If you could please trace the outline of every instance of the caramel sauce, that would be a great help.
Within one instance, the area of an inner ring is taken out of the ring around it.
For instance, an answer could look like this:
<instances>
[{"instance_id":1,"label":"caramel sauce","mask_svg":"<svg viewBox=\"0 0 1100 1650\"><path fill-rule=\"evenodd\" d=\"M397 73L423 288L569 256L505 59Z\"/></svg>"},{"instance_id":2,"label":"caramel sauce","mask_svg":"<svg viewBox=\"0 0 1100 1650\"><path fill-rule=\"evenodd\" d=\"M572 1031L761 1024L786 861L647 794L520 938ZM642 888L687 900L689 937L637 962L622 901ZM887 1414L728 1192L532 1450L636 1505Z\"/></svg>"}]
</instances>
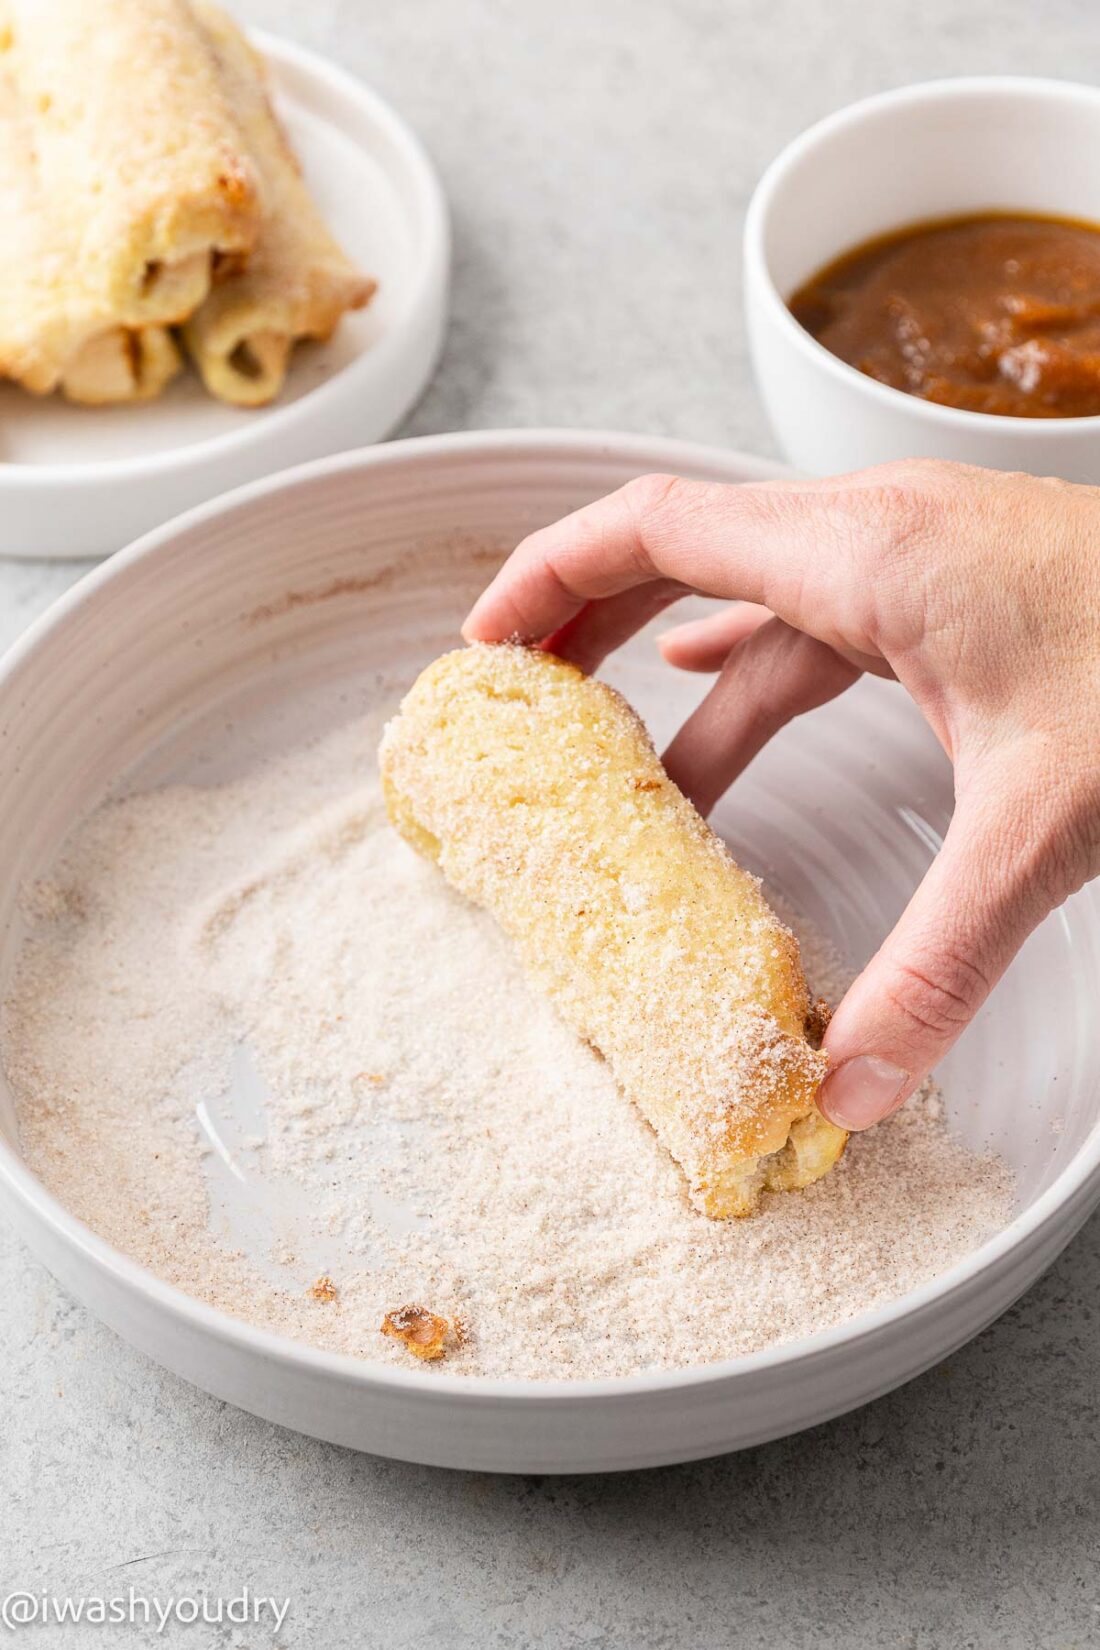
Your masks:
<instances>
[{"instance_id":1,"label":"caramel sauce","mask_svg":"<svg viewBox=\"0 0 1100 1650\"><path fill-rule=\"evenodd\" d=\"M856 246L803 284L787 301L794 318L831 353L879 382L923 399L973 412L1032 418L1100 416L1100 225L1061 217L992 212L915 224Z\"/></svg>"}]
</instances>

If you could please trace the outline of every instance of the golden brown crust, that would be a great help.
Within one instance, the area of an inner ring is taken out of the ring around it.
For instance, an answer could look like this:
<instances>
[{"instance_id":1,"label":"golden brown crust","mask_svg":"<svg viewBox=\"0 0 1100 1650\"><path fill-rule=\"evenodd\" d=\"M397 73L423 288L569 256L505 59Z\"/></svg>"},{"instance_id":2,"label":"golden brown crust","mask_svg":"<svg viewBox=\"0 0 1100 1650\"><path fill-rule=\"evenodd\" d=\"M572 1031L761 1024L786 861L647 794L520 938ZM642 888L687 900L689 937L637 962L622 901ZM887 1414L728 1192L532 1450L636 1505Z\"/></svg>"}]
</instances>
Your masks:
<instances>
[{"instance_id":1,"label":"golden brown crust","mask_svg":"<svg viewBox=\"0 0 1100 1650\"><path fill-rule=\"evenodd\" d=\"M0 0L8 44L3 60L33 121L37 188L48 211L58 216L74 256L58 273L61 299L97 310L99 331L105 323L133 326L176 323L192 312L209 290L215 253L247 253L255 243L260 221L259 179L221 79L217 59L185 0Z\"/></svg>"},{"instance_id":2,"label":"golden brown crust","mask_svg":"<svg viewBox=\"0 0 1100 1650\"><path fill-rule=\"evenodd\" d=\"M5 199L0 219L0 376L12 377L33 393L45 394L59 387L70 400L93 404L136 400L154 397L183 365L169 332L158 326L136 329L112 322L84 284L69 229L39 186L33 126L8 68L0 54L0 169Z\"/></svg>"},{"instance_id":3,"label":"golden brown crust","mask_svg":"<svg viewBox=\"0 0 1100 1650\"><path fill-rule=\"evenodd\" d=\"M156 395L180 364L164 327L185 323L188 346L210 392L238 405L261 405L278 393L295 339L328 337L345 311L368 302L375 285L350 264L318 215L267 98L263 62L224 13L176 0L0 0L0 171L5 181L0 223L0 373L40 395L59 387L71 399L94 403Z\"/></svg>"},{"instance_id":4,"label":"golden brown crust","mask_svg":"<svg viewBox=\"0 0 1100 1650\"><path fill-rule=\"evenodd\" d=\"M345 311L364 306L374 293L375 283L354 268L329 231L314 204L268 98L264 64L232 21L216 7L203 4L196 8L216 54L222 80L240 118L263 184L264 212L259 237L246 266L219 281L183 330L187 347L210 393L238 405L256 406L268 403L281 389L295 340L328 338Z\"/></svg>"},{"instance_id":5,"label":"golden brown crust","mask_svg":"<svg viewBox=\"0 0 1100 1650\"><path fill-rule=\"evenodd\" d=\"M714 1217L752 1212L762 1189L808 1183L838 1158L846 1136L815 1113L814 1096L827 1064L805 1036L810 1003L795 940L770 911L757 880L743 871L665 774L642 723L614 691L548 654L520 648L479 646L447 655L424 671L386 732L380 758L387 805L396 828L466 895L489 910L512 939L528 971L571 1025L606 1057L621 1087L638 1105L685 1172L696 1204Z\"/></svg>"}]
</instances>

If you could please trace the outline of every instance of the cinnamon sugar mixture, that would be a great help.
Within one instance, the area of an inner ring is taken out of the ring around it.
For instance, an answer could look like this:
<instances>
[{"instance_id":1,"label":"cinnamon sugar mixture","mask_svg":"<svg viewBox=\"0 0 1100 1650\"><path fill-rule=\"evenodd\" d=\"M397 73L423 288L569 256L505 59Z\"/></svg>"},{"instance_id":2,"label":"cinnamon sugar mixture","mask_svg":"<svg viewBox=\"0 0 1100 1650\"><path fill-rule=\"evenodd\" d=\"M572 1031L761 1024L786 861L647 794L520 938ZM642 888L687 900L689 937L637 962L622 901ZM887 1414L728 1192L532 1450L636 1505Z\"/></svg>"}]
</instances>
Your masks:
<instances>
[{"instance_id":1,"label":"cinnamon sugar mixture","mask_svg":"<svg viewBox=\"0 0 1100 1650\"><path fill-rule=\"evenodd\" d=\"M594 1053L578 1043L526 981L490 918L467 905L387 827L374 772L378 725L360 721L224 787L170 787L107 803L77 833L49 881L26 891L29 934L3 1015L3 1045L28 1163L67 1207L111 1243L185 1291L257 1325L360 1357L431 1370L537 1377L613 1374L722 1359L832 1326L934 1278L999 1228L1011 1215L1012 1177L999 1160L975 1158L944 1130L938 1096L928 1091L871 1134L853 1139L838 1168L807 1192L766 1196L755 1219L714 1223L690 1207L681 1175ZM821 940L801 935L812 988L835 1001L845 977ZM415 1361L391 1323L439 1320L443 1357Z\"/></svg>"}]
</instances>

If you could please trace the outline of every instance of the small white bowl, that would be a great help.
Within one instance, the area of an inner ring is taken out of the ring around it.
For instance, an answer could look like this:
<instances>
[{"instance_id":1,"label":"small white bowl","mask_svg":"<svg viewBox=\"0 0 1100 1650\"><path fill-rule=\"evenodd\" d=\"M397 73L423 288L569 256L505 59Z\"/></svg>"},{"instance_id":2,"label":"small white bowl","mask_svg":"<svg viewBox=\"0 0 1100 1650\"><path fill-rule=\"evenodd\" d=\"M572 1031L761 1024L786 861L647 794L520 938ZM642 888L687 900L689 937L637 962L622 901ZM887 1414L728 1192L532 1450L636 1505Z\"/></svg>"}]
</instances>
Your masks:
<instances>
[{"instance_id":1,"label":"small white bowl","mask_svg":"<svg viewBox=\"0 0 1100 1650\"><path fill-rule=\"evenodd\" d=\"M67 594L0 660L0 998L4 998L20 944L20 884L45 872L68 830L125 776L142 785L180 777L231 778L270 746L313 734L454 644L462 614L501 556L522 534L651 469L735 482L777 474L762 460L649 438L537 431L424 438L319 461L200 507L106 563ZM879 1395L946 1355L1000 1314L1058 1253L1100 1198L1100 1046L1094 1032L1100 976L1100 886L1085 888L1038 930L941 1070L951 1126L975 1149L996 1146L1018 1172L1018 1211L1007 1227L929 1285L816 1336L729 1361L612 1379L490 1379L371 1363L280 1338L186 1296L114 1249L59 1203L21 1156L13 1098L0 1078L0 1206L65 1287L138 1348L203 1388L285 1426L382 1455L471 1469L559 1473L637 1467L708 1456L806 1427ZM951 767L918 712L894 685L871 680L786 730L753 764L715 814L717 828L856 964L870 954L931 862L952 811ZM707 684L663 666L649 637L623 648L609 672L664 741Z\"/></svg>"},{"instance_id":2,"label":"small white bowl","mask_svg":"<svg viewBox=\"0 0 1100 1650\"><path fill-rule=\"evenodd\" d=\"M189 370L152 403L104 408L73 406L57 396L36 399L15 385L0 383L0 555L29 558L104 557L171 516L242 483L296 463L381 439L394 429L421 394L438 357L446 321L451 240L446 205L438 178L418 139L391 107L352 76L314 54L264 33L252 35L272 69L277 105L320 209L350 256L380 284L368 309L345 316L330 341L296 348L284 388L271 407L248 410L227 406L209 395Z\"/></svg>"},{"instance_id":3,"label":"small white bowl","mask_svg":"<svg viewBox=\"0 0 1100 1650\"><path fill-rule=\"evenodd\" d=\"M935 457L1086 482L1100 482L1100 417L1033 419L986 415L929 403L877 382L834 356L796 322L785 301L803 282L837 257L873 237L921 220L999 209L1073 216L1100 223L1100 90L1075 83L1020 77L985 77L945 80L911 86L860 101L817 123L789 145L766 170L750 202L744 236L744 277L748 332L756 380L774 430L789 460L804 472L828 474L904 457Z\"/></svg>"}]
</instances>

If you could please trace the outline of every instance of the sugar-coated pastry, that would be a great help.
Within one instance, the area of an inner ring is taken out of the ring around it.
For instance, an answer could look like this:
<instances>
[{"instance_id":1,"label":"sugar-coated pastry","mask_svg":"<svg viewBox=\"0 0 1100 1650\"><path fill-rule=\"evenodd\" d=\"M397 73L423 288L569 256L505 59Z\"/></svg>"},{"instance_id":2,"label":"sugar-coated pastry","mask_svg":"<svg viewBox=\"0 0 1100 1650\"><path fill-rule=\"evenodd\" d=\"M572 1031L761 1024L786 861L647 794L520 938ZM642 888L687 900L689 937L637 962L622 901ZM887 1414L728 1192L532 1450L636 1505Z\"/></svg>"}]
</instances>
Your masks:
<instances>
[{"instance_id":1,"label":"sugar-coated pastry","mask_svg":"<svg viewBox=\"0 0 1100 1650\"><path fill-rule=\"evenodd\" d=\"M827 1064L809 1037L814 1017L796 941L770 910L756 878L745 872L665 773L642 723L616 691L545 652L507 645L479 645L443 656L423 672L385 732L379 757L388 809L398 832L439 866L452 886L490 912L513 942L528 973L573 1028L606 1058L620 1087L637 1105L685 1173L695 1205L712 1218L752 1214L762 1191L798 1189L825 1174L839 1158L848 1137L819 1114L813 1101Z\"/></svg>"},{"instance_id":2,"label":"sugar-coated pastry","mask_svg":"<svg viewBox=\"0 0 1100 1650\"><path fill-rule=\"evenodd\" d=\"M84 281L70 220L39 186L35 124L9 69L0 55L0 374L41 395L58 388L71 400L97 404L149 398L157 394L181 367L181 357L167 329L157 326L131 329L116 322Z\"/></svg>"},{"instance_id":3,"label":"sugar-coated pastry","mask_svg":"<svg viewBox=\"0 0 1100 1650\"><path fill-rule=\"evenodd\" d=\"M210 393L235 404L255 407L271 400L281 388L293 346L298 339L327 339L345 311L366 305L376 284L357 270L343 253L315 206L270 103L264 63L229 17L213 6L201 4L195 6L217 56L222 83L240 120L263 184L264 212L258 240L245 266L218 283L184 328L185 343Z\"/></svg>"},{"instance_id":4,"label":"sugar-coated pastry","mask_svg":"<svg viewBox=\"0 0 1100 1650\"><path fill-rule=\"evenodd\" d=\"M96 403L152 397L178 372L182 360L167 327L183 326L188 350L211 393L240 406L260 406L278 394L295 340L328 337L344 312L368 302L375 284L353 268L318 215L272 109L262 61L233 23L215 7L177 0L0 0L0 373L39 395L58 389L72 400Z\"/></svg>"},{"instance_id":5,"label":"sugar-coated pastry","mask_svg":"<svg viewBox=\"0 0 1100 1650\"><path fill-rule=\"evenodd\" d=\"M136 326L179 323L208 292L219 259L247 254L257 238L261 204L257 173L243 140L240 123L221 82L217 59L187 0L0 0L1 56L33 121L35 181L46 211L58 218L71 255L56 273L56 302L98 306L101 324Z\"/></svg>"}]
</instances>

